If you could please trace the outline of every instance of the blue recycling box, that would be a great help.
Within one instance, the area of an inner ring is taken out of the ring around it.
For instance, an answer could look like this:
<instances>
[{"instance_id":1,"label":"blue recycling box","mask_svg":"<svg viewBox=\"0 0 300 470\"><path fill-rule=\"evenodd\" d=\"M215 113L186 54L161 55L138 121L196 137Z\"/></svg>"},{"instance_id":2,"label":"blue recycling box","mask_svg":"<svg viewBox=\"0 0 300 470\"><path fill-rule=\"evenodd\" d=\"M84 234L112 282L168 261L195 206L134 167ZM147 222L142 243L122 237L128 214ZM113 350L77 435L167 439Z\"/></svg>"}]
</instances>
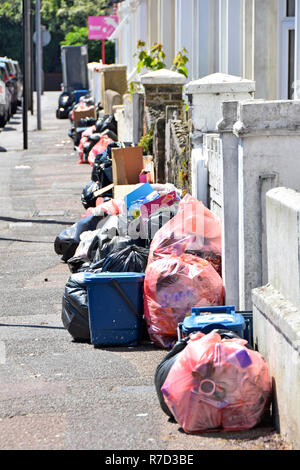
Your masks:
<instances>
[{"instance_id":1,"label":"blue recycling box","mask_svg":"<svg viewBox=\"0 0 300 470\"><path fill-rule=\"evenodd\" d=\"M84 96L88 94L89 92L89 90L75 90L74 92L73 90L74 100L75 98L75 103L78 104L81 96Z\"/></svg>"},{"instance_id":2,"label":"blue recycling box","mask_svg":"<svg viewBox=\"0 0 300 470\"><path fill-rule=\"evenodd\" d=\"M88 293L89 322L91 341L94 346L113 345L123 345L134 346L138 345L143 315L143 293L144 273L118 273L104 272L102 273L85 273L84 278Z\"/></svg>"},{"instance_id":3,"label":"blue recycling box","mask_svg":"<svg viewBox=\"0 0 300 470\"><path fill-rule=\"evenodd\" d=\"M246 326L244 316L235 312L235 306L220 306L218 307L210 307L192 308L192 315L185 318L183 322L178 325L178 339L180 340L182 335L187 336L193 332L200 331L206 334L215 329L224 329L232 331L242 338L244 338L244 331Z\"/></svg>"}]
</instances>

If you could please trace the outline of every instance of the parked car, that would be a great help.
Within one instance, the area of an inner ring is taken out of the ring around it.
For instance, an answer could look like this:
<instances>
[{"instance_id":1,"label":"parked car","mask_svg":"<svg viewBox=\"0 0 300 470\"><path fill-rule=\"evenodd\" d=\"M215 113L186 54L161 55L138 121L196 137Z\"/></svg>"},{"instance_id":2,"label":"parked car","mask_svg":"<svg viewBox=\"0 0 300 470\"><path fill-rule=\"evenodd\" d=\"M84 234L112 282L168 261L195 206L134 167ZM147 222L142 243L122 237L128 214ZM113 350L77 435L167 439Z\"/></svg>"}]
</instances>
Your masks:
<instances>
[{"instance_id":1,"label":"parked car","mask_svg":"<svg viewBox=\"0 0 300 470\"><path fill-rule=\"evenodd\" d=\"M14 115L17 110L18 104L18 92L17 73L15 67L12 60L6 57L0 57L0 63L2 63L6 64L6 69L7 71L5 80L9 87L12 97L12 115L13 113Z\"/></svg>"},{"instance_id":2,"label":"parked car","mask_svg":"<svg viewBox=\"0 0 300 470\"><path fill-rule=\"evenodd\" d=\"M5 125L9 120L11 116L11 93L7 84L5 81L6 68L4 64L0 63L0 127L4 127Z\"/></svg>"},{"instance_id":3,"label":"parked car","mask_svg":"<svg viewBox=\"0 0 300 470\"><path fill-rule=\"evenodd\" d=\"M20 107L22 103L23 91L23 77L21 68L18 61L14 60L12 61L15 67L16 71L16 76L18 88L18 104Z\"/></svg>"}]
</instances>

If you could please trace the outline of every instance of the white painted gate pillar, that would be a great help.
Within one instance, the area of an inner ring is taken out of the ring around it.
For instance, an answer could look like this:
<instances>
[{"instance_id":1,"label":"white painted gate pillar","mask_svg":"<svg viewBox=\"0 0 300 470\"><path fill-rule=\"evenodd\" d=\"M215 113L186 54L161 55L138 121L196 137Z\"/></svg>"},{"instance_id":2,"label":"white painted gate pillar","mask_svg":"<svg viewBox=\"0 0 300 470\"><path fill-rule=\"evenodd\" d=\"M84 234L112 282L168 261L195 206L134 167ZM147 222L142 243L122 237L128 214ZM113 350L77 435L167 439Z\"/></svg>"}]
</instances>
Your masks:
<instances>
[{"instance_id":1,"label":"white painted gate pillar","mask_svg":"<svg viewBox=\"0 0 300 470\"><path fill-rule=\"evenodd\" d=\"M239 270L240 292L240 309L250 309L252 305L251 290L266 283L268 279L266 228L265 224L266 200L265 196L268 190L278 186L284 186L300 191L300 159L299 155L300 137L300 100L275 101L253 100L239 103L238 120L233 129L234 133L239 139Z\"/></svg>"},{"instance_id":2,"label":"white painted gate pillar","mask_svg":"<svg viewBox=\"0 0 300 470\"><path fill-rule=\"evenodd\" d=\"M222 229L222 276L225 288L225 300L227 305L234 305L238 311L239 307L239 235L238 231L239 217L238 167L238 139L233 133L233 127L237 120L238 105L238 101L229 101L222 104L223 117L218 124L218 131L220 136L222 151L222 173L221 177L222 185L222 205L221 209Z\"/></svg>"}]
</instances>

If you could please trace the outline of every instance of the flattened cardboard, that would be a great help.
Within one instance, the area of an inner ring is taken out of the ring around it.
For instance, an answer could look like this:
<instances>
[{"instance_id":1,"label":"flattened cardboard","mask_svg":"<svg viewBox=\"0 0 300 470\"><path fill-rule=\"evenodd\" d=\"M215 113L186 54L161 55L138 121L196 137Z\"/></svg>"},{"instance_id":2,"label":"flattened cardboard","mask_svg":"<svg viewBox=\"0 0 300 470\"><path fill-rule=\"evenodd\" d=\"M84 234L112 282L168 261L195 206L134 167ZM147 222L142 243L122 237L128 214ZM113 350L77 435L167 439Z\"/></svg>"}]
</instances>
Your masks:
<instances>
[{"instance_id":1,"label":"flattened cardboard","mask_svg":"<svg viewBox=\"0 0 300 470\"><path fill-rule=\"evenodd\" d=\"M124 148L112 148L112 163L113 183L116 185L127 185L138 184L139 180L139 176L143 168L143 154L142 147L128 147Z\"/></svg>"},{"instance_id":2,"label":"flattened cardboard","mask_svg":"<svg viewBox=\"0 0 300 470\"><path fill-rule=\"evenodd\" d=\"M94 192L94 196L97 197L98 197L110 190L114 188L114 184L111 184L98 190Z\"/></svg>"}]
</instances>

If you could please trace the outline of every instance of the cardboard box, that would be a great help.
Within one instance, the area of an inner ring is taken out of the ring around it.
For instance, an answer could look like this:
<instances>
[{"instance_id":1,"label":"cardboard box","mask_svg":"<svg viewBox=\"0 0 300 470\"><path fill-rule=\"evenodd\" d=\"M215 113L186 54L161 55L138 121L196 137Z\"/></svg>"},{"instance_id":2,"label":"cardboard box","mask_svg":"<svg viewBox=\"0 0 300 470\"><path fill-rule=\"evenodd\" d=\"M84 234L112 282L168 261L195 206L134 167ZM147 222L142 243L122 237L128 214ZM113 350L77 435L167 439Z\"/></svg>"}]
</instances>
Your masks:
<instances>
[{"instance_id":1,"label":"cardboard box","mask_svg":"<svg viewBox=\"0 0 300 470\"><path fill-rule=\"evenodd\" d=\"M154 212L160 207L165 207L172 206L177 200L176 190L167 194L164 194L152 201L150 201L141 205L141 215L142 217L147 219Z\"/></svg>"},{"instance_id":2,"label":"cardboard box","mask_svg":"<svg viewBox=\"0 0 300 470\"><path fill-rule=\"evenodd\" d=\"M132 203L136 201L142 197L147 196L153 192L152 186L148 183L143 184L131 185L119 185L114 187L114 199L123 199L125 203L128 210Z\"/></svg>"},{"instance_id":3,"label":"cardboard box","mask_svg":"<svg viewBox=\"0 0 300 470\"><path fill-rule=\"evenodd\" d=\"M137 184L135 185L118 185L114 186L114 199L122 199L122 200L130 193L142 185L143 184Z\"/></svg>"},{"instance_id":4,"label":"cardboard box","mask_svg":"<svg viewBox=\"0 0 300 470\"><path fill-rule=\"evenodd\" d=\"M74 110L74 127L76 128L80 119L88 117L96 117L96 113L95 108L96 107L92 106L85 110Z\"/></svg>"},{"instance_id":5,"label":"cardboard box","mask_svg":"<svg viewBox=\"0 0 300 470\"><path fill-rule=\"evenodd\" d=\"M139 186L129 193L130 194L125 195L124 200L127 207L129 209L132 204L139 199L148 196L152 193L153 193L153 189L151 185L148 183L144 183Z\"/></svg>"},{"instance_id":6,"label":"cardboard box","mask_svg":"<svg viewBox=\"0 0 300 470\"><path fill-rule=\"evenodd\" d=\"M112 148L112 164L113 182L115 186L120 185L133 185L139 183L139 176L142 170L144 165L143 158L143 154L142 147L128 147L124 148Z\"/></svg>"}]
</instances>

